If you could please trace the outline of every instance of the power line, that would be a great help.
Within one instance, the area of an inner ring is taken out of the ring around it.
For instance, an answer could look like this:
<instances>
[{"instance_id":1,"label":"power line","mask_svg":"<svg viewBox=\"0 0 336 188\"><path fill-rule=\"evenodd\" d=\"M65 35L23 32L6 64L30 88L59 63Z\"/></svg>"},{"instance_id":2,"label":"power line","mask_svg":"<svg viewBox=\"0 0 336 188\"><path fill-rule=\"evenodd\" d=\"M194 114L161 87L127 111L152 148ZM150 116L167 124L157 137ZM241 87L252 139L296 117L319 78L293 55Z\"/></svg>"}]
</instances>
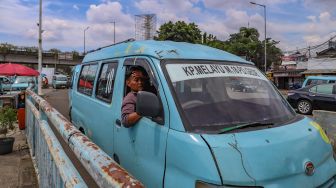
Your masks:
<instances>
[{"instance_id":1,"label":"power line","mask_svg":"<svg viewBox=\"0 0 336 188\"><path fill-rule=\"evenodd\" d=\"M313 46L309 46L304 48L292 50L286 51L283 52L285 53L292 54L298 52L302 53L303 54L307 54L309 51L309 49L311 54L313 52L311 51L318 52L316 51L321 51L326 49L330 46L328 45L330 41L332 41L335 37L336 39L336 35L333 36L328 40L320 44L315 45Z\"/></svg>"}]
</instances>

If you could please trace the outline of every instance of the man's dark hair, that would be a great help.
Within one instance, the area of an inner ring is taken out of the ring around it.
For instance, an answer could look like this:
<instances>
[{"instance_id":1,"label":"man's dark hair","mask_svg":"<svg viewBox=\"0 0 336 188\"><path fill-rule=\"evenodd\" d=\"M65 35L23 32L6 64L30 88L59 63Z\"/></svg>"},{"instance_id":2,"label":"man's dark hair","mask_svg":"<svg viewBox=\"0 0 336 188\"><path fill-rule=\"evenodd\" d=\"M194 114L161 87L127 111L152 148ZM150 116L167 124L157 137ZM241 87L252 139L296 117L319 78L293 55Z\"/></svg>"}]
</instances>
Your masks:
<instances>
[{"instance_id":1,"label":"man's dark hair","mask_svg":"<svg viewBox=\"0 0 336 188\"><path fill-rule=\"evenodd\" d=\"M126 80L129 79L129 78L132 74L134 71L141 71L144 75L145 76L147 75L145 69L143 67L139 66L131 66L127 68L126 75Z\"/></svg>"}]
</instances>

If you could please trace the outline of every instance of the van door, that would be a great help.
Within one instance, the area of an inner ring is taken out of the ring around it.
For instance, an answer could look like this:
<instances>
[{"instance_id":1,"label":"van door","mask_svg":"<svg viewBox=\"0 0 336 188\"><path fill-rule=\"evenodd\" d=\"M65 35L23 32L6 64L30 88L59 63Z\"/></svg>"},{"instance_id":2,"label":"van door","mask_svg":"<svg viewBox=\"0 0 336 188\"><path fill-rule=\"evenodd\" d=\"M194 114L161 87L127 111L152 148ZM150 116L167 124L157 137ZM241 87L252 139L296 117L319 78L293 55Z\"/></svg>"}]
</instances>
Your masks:
<instances>
[{"instance_id":1,"label":"van door","mask_svg":"<svg viewBox=\"0 0 336 188\"><path fill-rule=\"evenodd\" d=\"M114 120L115 124L114 141L115 154L114 155L115 160L120 162L121 166L123 167L143 183L147 187L162 187L163 183L165 167L165 161L166 143L169 126L169 116L167 103L164 92L156 73L155 69L151 66L152 60L145 58L129 58L124 60L124 65L122 68L122 72L124 73L118 83L120 89L115 94L115 98L117 96L118 106L115 110L116 117ZM126 88L125 83L125 72L131 62L137 65L141 65L146 69L152 85L150 87L155 88L163 107L162 115L162 122L156 122L150 118L142 117L136 124L129 128L124 127L121 123L121 106L123 98L125 95Z\"/></svg>"},{"instance_id":2,"label":"van door","mask_svg":"<svg viewBox=\"0 0 336 188\"><path fill-rule=\"evenodd\" d=\"M316 88L316 93L312 94L313 100L314 98L314 102L318 107L318 109L325 110L329 110L333 111L336 110L336 100L335 96L336 96L333 92L335 87L333 84L324 84L315 86Z\"/></svg>"}]
</instances>

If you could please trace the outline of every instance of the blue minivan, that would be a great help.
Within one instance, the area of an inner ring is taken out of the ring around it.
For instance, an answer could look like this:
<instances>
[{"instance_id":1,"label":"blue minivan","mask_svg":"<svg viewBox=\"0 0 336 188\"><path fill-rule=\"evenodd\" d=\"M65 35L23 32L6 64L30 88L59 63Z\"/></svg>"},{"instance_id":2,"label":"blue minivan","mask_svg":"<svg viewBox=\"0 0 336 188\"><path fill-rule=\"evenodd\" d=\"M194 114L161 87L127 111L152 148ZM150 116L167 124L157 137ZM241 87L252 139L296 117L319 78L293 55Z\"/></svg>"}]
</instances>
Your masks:
<instances>
[{"instance_id":1,"label":"blue minivan","mask_svg":"<svg viewBox=\"0 0 336 188\"><path fill-rule=\"evenodd\" d=\"M33 76L14 76L10 77L2 77L0 80L2 80L2 84L1 82L3 92L4 91L21 91L25 90L31 85L36 86L37 84L37 78Z\"/></svg>"},{"instance_id":2,"label":"blue minivan","mask_svg":"<svg viewBox=\"0 0 336 188\"><path fill-rule=\"evenodd\" d=\"M64 87L65 88L69 87L68 86L68 80L66 75L58 74L57 74L53 76L52 79L52 87L55 89Z\"/></svg>"},{"instance_id":3,"label":"blue minivan","mask_svg":"<svg viewBox=\"0 0 336 188\"><path fill-rule=\"evenodd\" d=\"M127 41L90 52L85 57L82 64L75 67L69 92L71 120L75 126L95 142L118 163L143 183L147 187L153 188L162 187L172 188L257 187L273 188L278 187L335 187L336 165L331 144L321 127L309 118L297 114L268 79L254 64L229 53L202 45L180 42L150 41ZM144 90L137 93L136 110L142 117L134 126L128 128L123 125L121 119L122 102L129 90L125 83L125 75L132 66L141 66L146 72L146 86ZM235 84L244 83L254 90L235 90Z\"/></svg>"},{"instance_id":4,"label":"blue minivan","mask_svg":"<svg viewBox=\"0 0 336 188\"><path fill-rule=\"evenodd\" d=\"M305 80L302 85L302 88L310 85L325 84L332 83L336 83L336 76L308 76Z\"/></svg>"}]
</instances>

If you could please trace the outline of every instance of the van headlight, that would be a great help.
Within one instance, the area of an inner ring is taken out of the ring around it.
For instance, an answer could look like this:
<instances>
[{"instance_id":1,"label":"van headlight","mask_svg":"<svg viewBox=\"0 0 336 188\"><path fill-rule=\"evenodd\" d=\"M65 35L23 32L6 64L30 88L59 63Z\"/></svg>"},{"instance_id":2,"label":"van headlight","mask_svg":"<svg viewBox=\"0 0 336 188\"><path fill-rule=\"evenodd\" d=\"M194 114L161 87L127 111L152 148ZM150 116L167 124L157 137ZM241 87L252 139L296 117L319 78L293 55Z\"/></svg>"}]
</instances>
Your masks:
<instances>
[{"instance_id":1,"label":"van headlight","mask_svg":"<svg viewBox=\"0 0 336 188\"><path fill-rule=\"evenodd\" d=\"M259 186L238 186L222 185L217 185L206 183L199 181L197 181L195 185L195 188L263 188Z\"/></svg>"}]
</instances>

